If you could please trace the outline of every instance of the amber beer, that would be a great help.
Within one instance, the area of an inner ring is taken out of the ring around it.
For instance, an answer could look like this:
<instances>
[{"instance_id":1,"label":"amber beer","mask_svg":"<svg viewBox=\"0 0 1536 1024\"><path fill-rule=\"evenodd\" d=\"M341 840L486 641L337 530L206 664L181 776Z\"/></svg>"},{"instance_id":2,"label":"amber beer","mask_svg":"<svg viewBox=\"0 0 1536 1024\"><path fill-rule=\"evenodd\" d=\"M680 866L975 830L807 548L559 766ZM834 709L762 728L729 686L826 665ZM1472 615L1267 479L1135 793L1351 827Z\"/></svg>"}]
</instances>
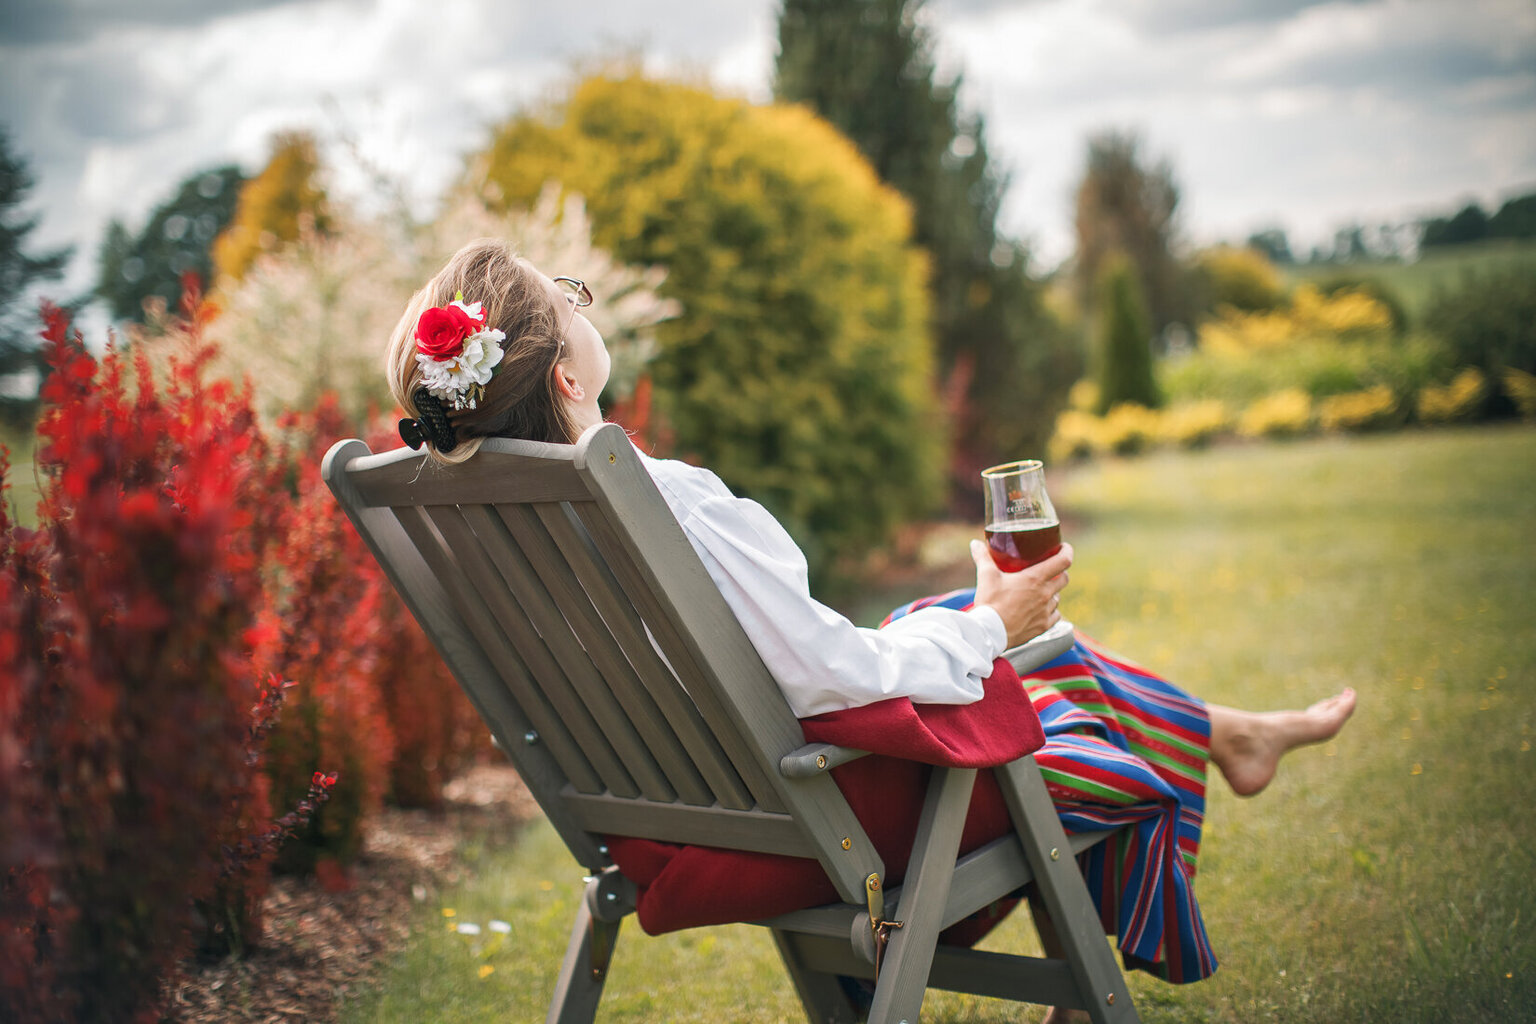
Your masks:
<instances>
[{"instance_id":1,"label":"amber beer","mask_svg":"<svg viewBox=\"0 0 1536 1024\"><path fill-rule=\"evenodd\" d=\"M1060 520L1032 519L990 524L984 531L994 563L1004 572L1016 572L1050 557L1061 549Z\"/></svg>"},{"instance_id":2,"label":"amber beer","mask_svg":"<svg viewBox=\"0 0 1536 1024\"><path fill-rule=\"evenodd\" d=\"M1037 460L1022 460L988 468L982 472L985 534L994 563L1004 572L1016 572L1036 563L1057 552L1061 546L1059 519L1044 485L1043 464Z\"/></svg>"}]
</instances>

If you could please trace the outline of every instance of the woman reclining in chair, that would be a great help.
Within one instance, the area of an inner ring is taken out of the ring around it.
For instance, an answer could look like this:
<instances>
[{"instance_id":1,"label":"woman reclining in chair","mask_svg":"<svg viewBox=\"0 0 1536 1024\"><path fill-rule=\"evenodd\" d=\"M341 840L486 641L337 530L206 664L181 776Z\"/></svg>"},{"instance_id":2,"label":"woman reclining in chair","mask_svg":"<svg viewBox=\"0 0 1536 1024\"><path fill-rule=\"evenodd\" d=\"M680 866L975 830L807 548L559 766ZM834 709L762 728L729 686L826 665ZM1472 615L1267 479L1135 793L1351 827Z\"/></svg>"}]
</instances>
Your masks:
<instances>
[{"instance_id":1,"label":"woman reclining in chair","mask_svg":"<svg viewBox=\"0 0 1536 1024\"><path fill-rule=\"evenodd\" d=\"M1129 963L1179 983L1206 977L1215 967L1188 881L1193 874L1203 812L1206 765L1213 763L1237 795L1251 796L1266 787L1287 751L1334 737L1354 709L1351 689L1301 710L1257 713L1208 704L1079 637L1072 650L1023 680L1047 733L1047 745L1036 753L1067 831L1081 830L1083 820L1114 815L1116 790L1159 793L1177 803L1176 841L1162 843L1154 870L1127 869L1100 844L1097 862L1086 865L1090 890L1108 922L1150 898L1171 900L1176 913L1150 915L1131 936L1121 924L1121 948ZM712 472L680 462L643 457L643 463L798 717L803 718L905 696L916 704L965 705L979 700L998 655L1059 622L1058 602L1073 558L1072 546L1021 572L1000 573L979 540L970 545L977 577L976 588L899 609L880 630L861 629L810 596L804 558L788 534L759 504L733 496ZM597 402L609 376L610 360L602 338L581 311L594 296L576 279L546 276L501 242L485 240L466 246L412 299L391 339L387 368L394 397L412 418L401 423L404 439L449 463L471 458L485 436L570 444L603 418ZM1135 886L1162 886L1172 867L1173 891L1150 894ZM1140 857L1154 857L1150 844L1137 843Z\"/></svg>"}]
</instances>

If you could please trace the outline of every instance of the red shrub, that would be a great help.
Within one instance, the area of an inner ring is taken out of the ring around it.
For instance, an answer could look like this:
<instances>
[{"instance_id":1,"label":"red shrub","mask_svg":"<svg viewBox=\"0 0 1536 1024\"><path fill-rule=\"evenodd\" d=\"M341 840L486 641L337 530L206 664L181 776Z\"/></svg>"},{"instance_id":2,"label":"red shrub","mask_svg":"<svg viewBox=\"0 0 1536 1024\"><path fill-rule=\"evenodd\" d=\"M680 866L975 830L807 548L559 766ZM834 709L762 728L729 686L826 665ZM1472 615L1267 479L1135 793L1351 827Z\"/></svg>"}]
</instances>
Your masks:
<instances>
[{"instance_id":1,"label":"red shrub","mask_svg":"<svg viewBox=\"0 0 1536 1024\"><path fill-rule=\"evenodd\" d=\"M400 803L436 806L447 777L485 747L478 718L319 479L319 455L333 439L348 434L332 402L288 426L295 439L273 451L258 428L246 393L203 377L211 354L200 329L217 312L192 292L185 303L184 352L164 359L158 381L141 348L131 359L111 347L99 362L68 336L63 314L50 310L47 349L53 369L45 387L37 462L44 476L37 531L15 529L0 506L0 1006L24 1020L152 1019L162 977L199 928L202 949L237 951L260 936L260 905L273 855L286 837L290 867L317 868L338 884L360 845L363 823L388 791ZM271 806L295 810L273 824Z\"/></svg>"},{"instance_id":2,"label":"red shrub","mask_svg":"<svg viewBox=\"0 0 1536 1024\"><path fill-rule=\"evenodd\" d=\"M380 654L373 646L371 580L378 572L374 561L320 478L316 437L340 437L346 430L335 402L327 398L313 413L285 421L289 437L279 457L290 492L286 527L268 555L268 595L263 613L262 664L279 665L294 684L283 717L267 739L266 766L275 804L283 807L303 798L316 763L336 771L341 783L332 798L279 854L278 865L288 871L312 872L322 860L349 865L361 850L364 824L382 803L395 742L373 679Z\"/></svg>"},{"instance_id":3,"label":"red shrub","mask_svg":"<svg viewBox=\"0 0 1536 1024\"><path fill-rule=\"evenodd\" d=\"M396 740L395 758L390 767L388 799L397 806L441 809L444 784L478 758L492 754L488 730L435 649L404 606L380 570L375 565L366 601L370 611L366 618L360 615L352 628L371 637L377 656L374 666L374 682Z\"/></svg>"},{"instance_id":4,"label":"red shrub","mask_svg":"<svg viewBox=\"0 0 1536 1024\"><path fill-rule=\"evenodd\" d=\"M68 336L64 314L50 308L45 342L52 371L44 387L37 460L43 476L39 531L7 530L3 548L8 642L0 701L9 728L0 749L6 820L22 820L0 849L6 874L1 932L7 954L0 1003L33 1007L40 1016L100 1020L152 1019L161 975L188 944L191 900L211 897L218 882L222 842L233 834L228 813L251 793L245 747L253 692L248 627L259 600L260 512L249 484L263 445L247 400L224 383L204 383L205 350L170 360L164 388L157 388L147 361L110 350L99 362Z\"/></svg>"}]
</instances>

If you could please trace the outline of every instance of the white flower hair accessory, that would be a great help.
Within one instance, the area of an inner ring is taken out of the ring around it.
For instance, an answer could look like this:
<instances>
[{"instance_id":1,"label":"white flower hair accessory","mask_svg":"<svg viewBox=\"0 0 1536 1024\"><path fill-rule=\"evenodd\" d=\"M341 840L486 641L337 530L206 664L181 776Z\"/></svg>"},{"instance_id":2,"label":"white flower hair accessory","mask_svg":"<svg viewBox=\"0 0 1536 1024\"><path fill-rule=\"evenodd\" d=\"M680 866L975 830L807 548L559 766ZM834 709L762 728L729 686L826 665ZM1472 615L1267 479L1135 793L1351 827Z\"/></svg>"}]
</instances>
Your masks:
<instances>
[{"instance_id":1,"label":"white flower hair accessory","mask_svg":"<svg viewBox=\"0 0 1536 1024\"><path fill-rule=\"evenodd\" d=\"M500 343L506 338L502 331L486 327L486 315L480 302L464 303L462 291L446 306L429 308L422 313L415 328L416 358L427 390L455 410L474 409L484 393L484 387L491 378L493 369L503 359L504 353Z\"/></svg>"}]
</instances>

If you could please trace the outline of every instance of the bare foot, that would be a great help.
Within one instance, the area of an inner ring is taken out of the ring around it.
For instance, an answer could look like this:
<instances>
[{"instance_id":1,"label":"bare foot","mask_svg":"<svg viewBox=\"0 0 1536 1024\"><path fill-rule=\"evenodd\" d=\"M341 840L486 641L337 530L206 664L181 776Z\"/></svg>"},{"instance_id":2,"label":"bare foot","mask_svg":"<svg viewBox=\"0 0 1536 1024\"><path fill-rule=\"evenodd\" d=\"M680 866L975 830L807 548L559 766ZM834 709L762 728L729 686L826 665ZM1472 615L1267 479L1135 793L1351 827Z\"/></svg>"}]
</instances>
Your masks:
<instances>
[{"instance_id":1,"label":"bare foot","mask_svg":"<svg viewBox=\"0 0 1536 1024\"><path fill-rule=\"evenodd\" d=\"M1354 710L1357 696L1351 687L1303 710L1256 713L1211 704L1211 758L1238 796L1252 796L1264 789L1274 777L1281 757L1296 747L1325 741L1337 734Z\"/></svg>"}]
</instances>

